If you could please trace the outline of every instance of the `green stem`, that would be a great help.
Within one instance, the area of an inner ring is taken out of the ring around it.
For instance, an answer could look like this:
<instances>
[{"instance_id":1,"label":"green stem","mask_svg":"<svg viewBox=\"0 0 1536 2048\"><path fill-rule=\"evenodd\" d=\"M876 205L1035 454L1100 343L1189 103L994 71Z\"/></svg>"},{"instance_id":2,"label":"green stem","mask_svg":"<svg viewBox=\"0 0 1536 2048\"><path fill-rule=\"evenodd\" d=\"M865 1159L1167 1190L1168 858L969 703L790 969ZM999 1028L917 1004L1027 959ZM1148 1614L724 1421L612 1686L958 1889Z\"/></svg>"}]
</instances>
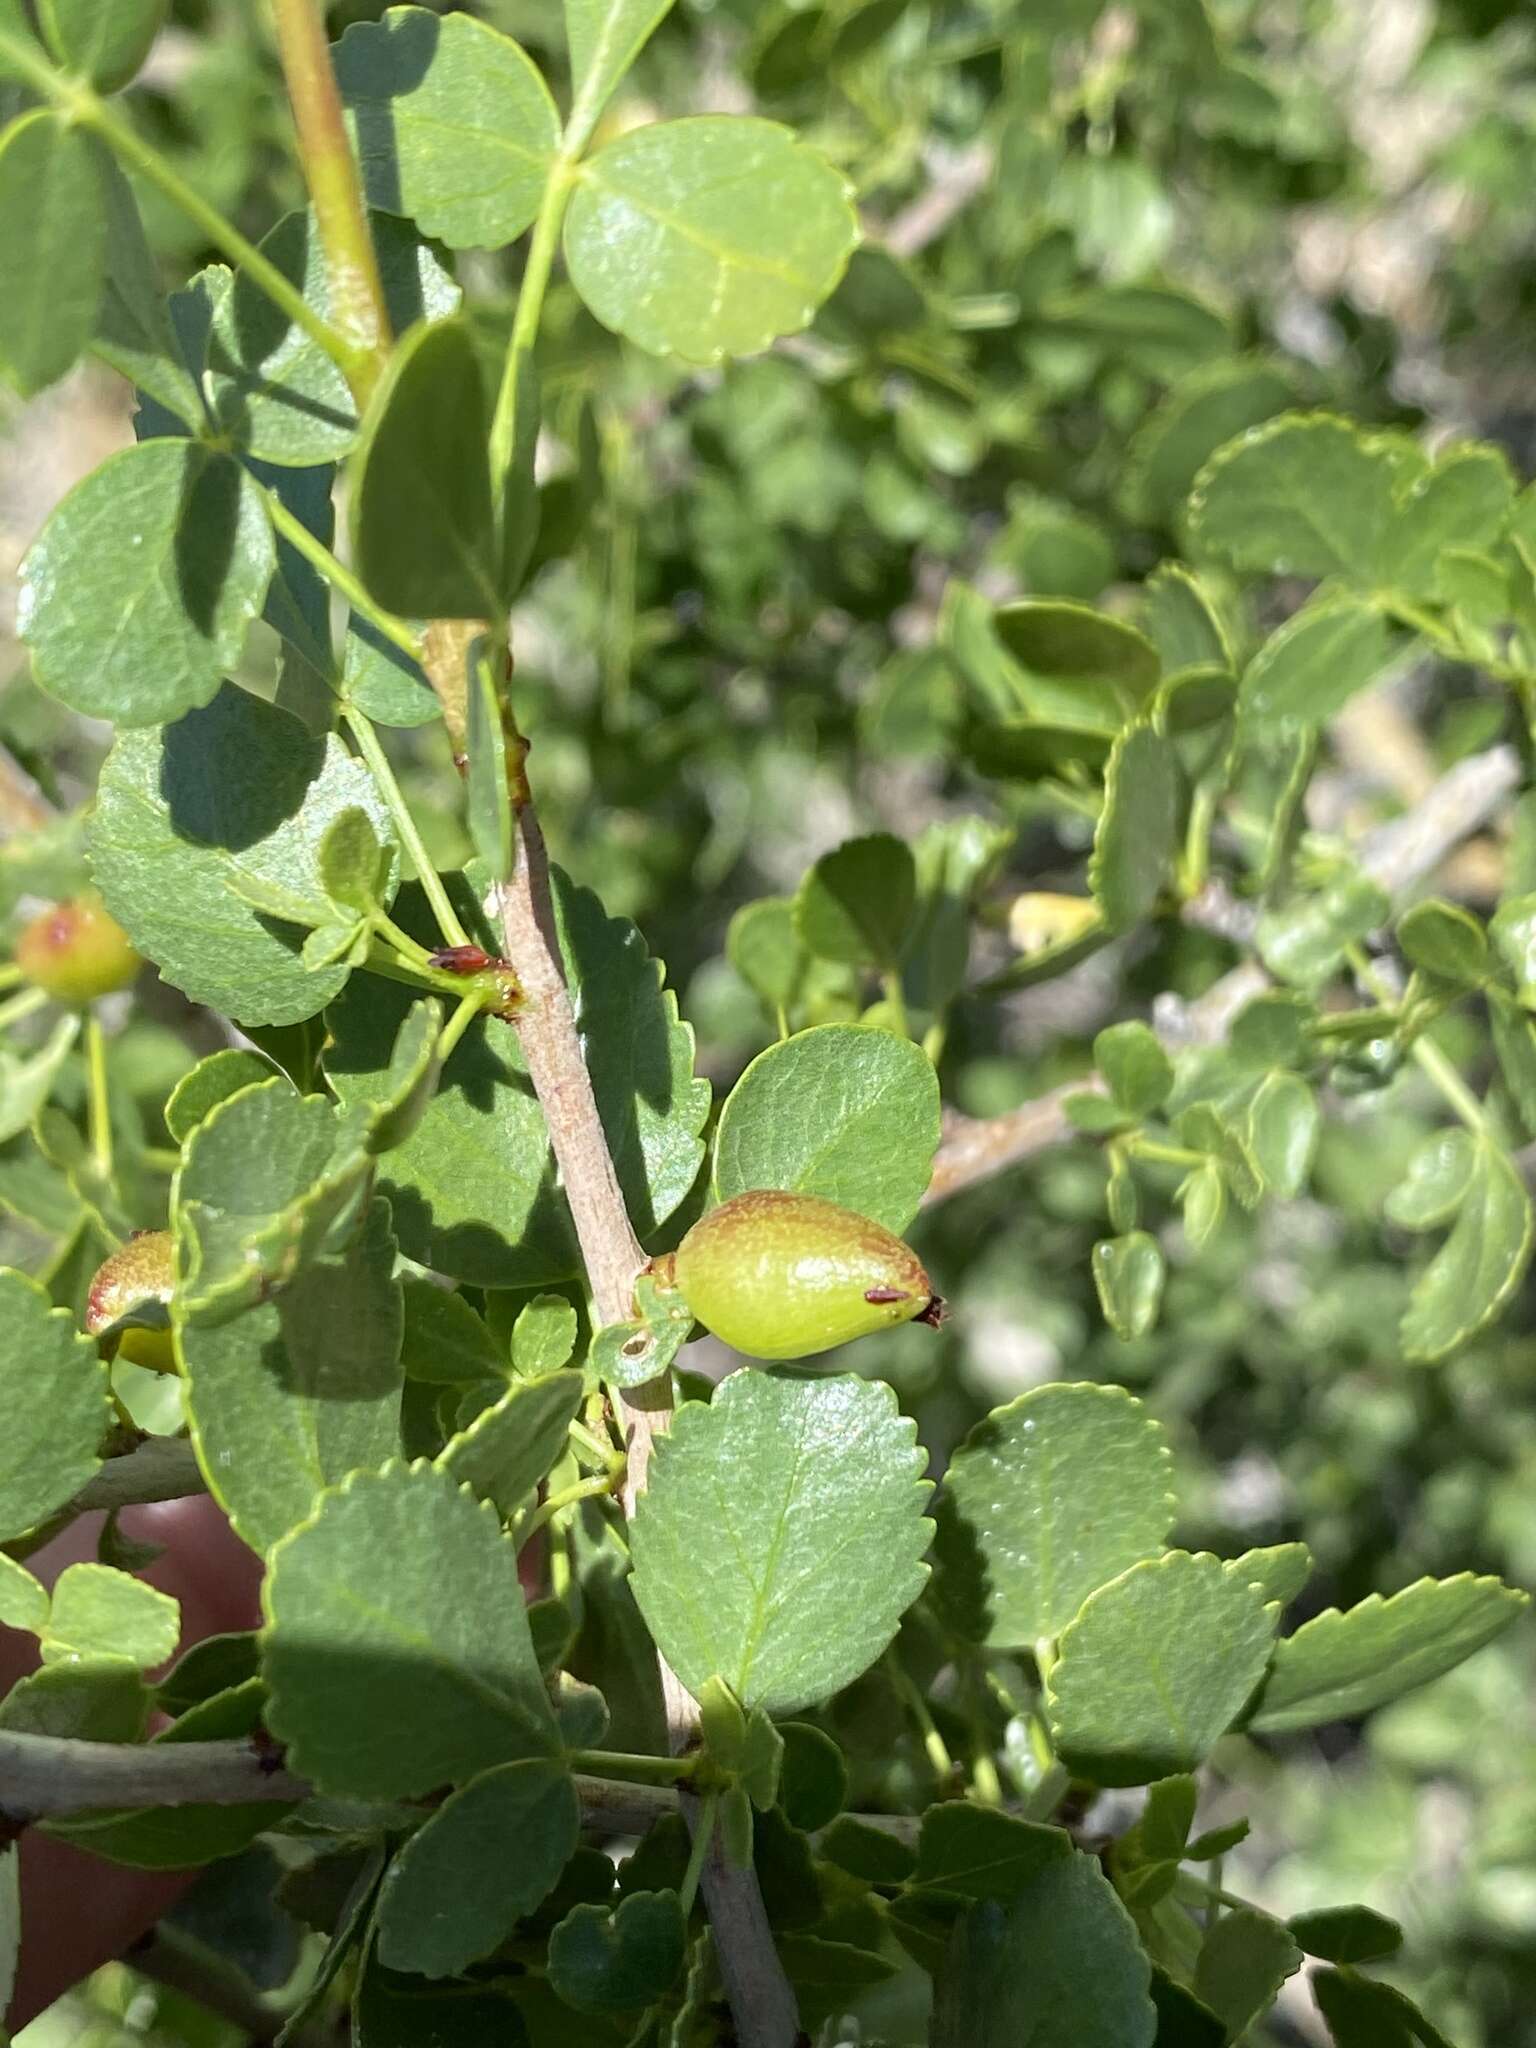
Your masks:
<instances>
[{"instance_id":1,"label":"green stem","mask_svg":"<svg viewBox=\"0 0 1536 2048\"><path fill-rule=\"evenodd\" d=\"M569 1426L569 1434L574 1444L603 1466L607 1466L611 1461L614 1453L612 1442L605 1444L581 1420L573 1420Z\"/></svg>"},{"instance_id":2,"label":"green stem","mask_svg":"<svg viewBox=\"0 0 1536 2048\"><path fill-rule=\"evenodd\" d=\"M411 812L371 721L355 707L349 705L343 715L390 811L447 944L458 946L470 944L469 937L450 901L441 878L428 853Z\"/></svg>"},{"instance_id":3,"label":"green stem","mask_svg":"<svg viewBox=\"0 0 1536 2048\"><path fill-rule=\"evenodd\" d=\"M352 343L308 304L301 292L116 111L82 82L55 69L32 40L0 29L0 54L12 70L71 121L96 133L121 160L137 171L200 227L210 242L219 249L351 378L359 366L359 353Z\"/></svg>"},{"instance_id":4,"label":"green stem","mask_svg":"<svg viewBox=\"0 0 1536 2048\"><path fill-rule=\"evenodd\" d=\"M46 1006L50 999L46 992L40 988L28 988L0 1005L0 1030L22 1020Z\"/></svg>"},{"instance_id":5,"label":"green stem","mask_svg":"<svg viewBox=\"0 0 1536 2048\"><path fill-rule=\"evenodd\" d=\"M467 1030L485 1006L482 989L477 988L464 996L440 1035L437 1047L437 1057L441 1065L445 1065Z\"/></svg>"},{"instance_id":6,"label":"green stem","mask_svg":"<svg viewBox=\"0 0 1536 2048\"><path fill-rule=\"evenodd\" d=\"M713 1787L703 1794L694 1821L690 1853L679 1895L682 1915L685 1922L691 1914L705 1862L713 1837L721 1794L718 1788Z\"/></svg>"},{"instance_id":7,"label":"green stem","mask_svg":"<svg viewBox=\"0 0 1536 2048\"><path fill-rule=\"evenodd\" d=\"M357 576L303 524L274 490L259 485L275 529L345 599L351 608L369 621L381 635L419 664L423 651L419 637L409 623L386 611L375 602Z\"/></svg>"},{"instance_id":8,"label":"green stem","mask_svg":"<svg viewBox=\"0 0 1536 2048\"><path fill-rule=\"evenodd\" d=\"M23 981L24 976L21 968L13 963L0 964L0 991L15 987Z\"/></svg>"},{"instance_id":9,"label":"green stem","mask_svg":"<svg viewBox=\"0 0 1536 2048\"><path fill-rule=\"evenodd\" d=\"M884 1662L894 1690L920 1731L924 1750L936 1775L943 1784L953 1777L955 1769L954 1760L925 1700L920 1691L892 1652L887 1652Z\"/></svg>"},{"instance_id":10,"label":"green stem","mask_svg":"<svg viewBox=\"0 0 1536 2048\"><path fill-rule=\"evenodd\" d=\"M88 1075L88 1122L89 1142L96 1167L103 1178L110 1177L113 1164L113 1140L106 1056L106 1038L98 1017L93 1014L86 1021L85 1046Z\"/></svg>"},{"instance_id":11,"label":"green stem","mask_svg":"<svg viewBox=\"0 0 1536 2048\"><path fill-rule=\"evenodd\" d=\"M493 487L499 496L503 493L517 443L517 409L523 369L533 350L565 213L574 181L576 148L570 139L577 117L574 110L565 146L551 163L519 293L492 424L489 448Z\"/></svg>"},{"instance_id":12,"label":"green stem","mask_svg":"<svg viewBox=\"0 0 1536 2048\"><path fill-rule=\"evenodd\" d=\"M621 1460L600 1474L574 1483L549 1496L544 1502L529 1512L525 1519L517 1526L516 1545L520 1549L558 1514L586 1499L613 1495L616 1487L622 1483L624 1466Z\"/></svg>"},{"instance_id":13,"label":"green stem","mask_svg":"<svg viewBox=\"0 0 1536 2048\"><path fill-rule=\"evenodd\" d=\"M1183 893L1188 897L1196 896L1205 885L1209 874L1210 837L1218 806L1220 792L1215 781L1205 780L1198 783L1193 794L1185 840L1182 885Z\"/></svg>"},{"instance_id":14,"label":"green stem","mask_svg":"<svg viewBox=\"0 0 1536 2048\"><path fill-rule=\"evenodd\" d=\"M1206 1155L1190 1149L1147 1138L1139 1134L1132 1134L1122 1141L1128 1152L1138 1159L1151 1163L1160 1163L1190 1168L1197 1167L1203 1163Z\"/></svg>"},{"instance_id":15,"label":"green stem","mask_svg":"<svg viewBox=\"0 0 1536 2048\"><path fill-rule=\"evenodd\" d=\"M683 1757L666 1757L577 1748L566 1750L566 1761L572 1770L617 1780L668 1784L686 1782L695 1775L702 1751Z\"/></svg>"},{"instance_id":16,"label":"green stem","mask_svg":"<svg viewBox=\"0 0 1536 2048\"><path fill-rule=\"evenodd\" d=\"M381 376L390 343L390 324L356 162L347 131L324 22L315 0L271 0L279 52L296 128L300 155L325 257L330 296L343 335L357 354L348 378L360 409L366 405Z\"/></svg>"},{"instance_id":17,"label":"green stem","mask_svg":"<svg viewBox=\"0 0 1536 2048\"><path fill-rule=\"evenodd\" d=\"M423 992L438 993L460 1000L467 994L465 978L416 964L411 958L383 948L375 948L364 963L366 970ZM413 950L420 951L411 940Z\"/></svg>"},{"instance_id":18,"label":"green stem","mask_svg":"<svg viewBox=\"0 0 1536 2048\"><path fill-rule=\"evenodd\" d=\"M910 1027L901 973L898 967L892 967L882 971L881 986L886 1005L890 1008L896 1030L903 1037L910 1038Z\"/></svg>"},{"instance_id":19,"label":"green stem","mask_svg":"<svg viewBox=\"0 0 1536 2048\"><path fill-rule=\"evenodd\" d=\"M1484 1109L1453 1064L1439 1048L1426 1038L1417 1036L1409 1047L1410 1054L1466 1128L1479 1138L1486 1139L1491 1135ZM1386 1006L1396 1009L1396 999L1358 945L1346 948L1345 957L1358 982Z\"/></svg>"}]
</instances>

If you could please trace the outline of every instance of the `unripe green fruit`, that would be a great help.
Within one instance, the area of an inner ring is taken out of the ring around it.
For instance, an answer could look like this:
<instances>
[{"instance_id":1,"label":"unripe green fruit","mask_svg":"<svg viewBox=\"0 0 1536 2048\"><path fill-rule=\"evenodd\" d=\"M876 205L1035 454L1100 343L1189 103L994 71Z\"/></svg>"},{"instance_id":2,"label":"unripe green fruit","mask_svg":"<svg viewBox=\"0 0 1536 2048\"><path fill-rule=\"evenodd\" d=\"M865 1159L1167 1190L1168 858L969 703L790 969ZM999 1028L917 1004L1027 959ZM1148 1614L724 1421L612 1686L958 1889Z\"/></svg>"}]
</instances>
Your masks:
<instances>
[{"instance_id":1,"label":"unripe green fruit","mask_svg":"<svg viewBox=\"0 0 1536 2048\"><path fill-rule=\"evenodd\" d=\"M796 1359L917 1318L937 1325L943 1309L916 1254L883 1225L818 1197L764 1189L736 1196L702 1218L686 1235L671 1262L671 1278L693 1315L727 1344L761 1359Z\"/></svg>"},{"instance_id":2,"label":"unripe green fruit","mask_svg":"<svg viewBox=\"0 0 1536 2048\"><path fill-rule=\"evenodd\" d=\"M144 1230L106 1260L91 1280L84 1323L88 1334L99 1337L133 1309L151 1301L169 1305L173 1279L173 1244L169 1232ZM178 1371L169 1328L128 1325L119 1335L115 1356L150 1370L168 1374Z\"/></svg>"},{"instance_id":3,"label":"unripe green fruit","mask_svg":"<svg viewBox=\"0 0 1536 2048\"><path fill-rule=\"evenodd\" d=\"M59 1002L80 1006L131 985L143 963L127 936L92 891L77 898L44 911L25 928L16 947L15 960L25 978Z\"/></svg>"}]
</instances>

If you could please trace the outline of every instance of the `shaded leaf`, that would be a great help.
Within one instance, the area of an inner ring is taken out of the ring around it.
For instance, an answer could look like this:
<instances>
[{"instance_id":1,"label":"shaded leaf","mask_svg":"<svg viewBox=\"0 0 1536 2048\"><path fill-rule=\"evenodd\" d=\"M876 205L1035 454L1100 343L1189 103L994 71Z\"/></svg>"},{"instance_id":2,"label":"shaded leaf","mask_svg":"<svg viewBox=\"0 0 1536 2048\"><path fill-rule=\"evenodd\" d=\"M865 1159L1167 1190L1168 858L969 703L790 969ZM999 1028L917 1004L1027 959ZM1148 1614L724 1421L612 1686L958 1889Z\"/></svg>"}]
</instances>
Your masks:
<instances>
[{"instance_id":1,"label":"shaded leaf","mask_svg":"<svg viewBox=\"0 0 1536 2048\"><path fill-rule=\"evenodd\" d=\"M1116 740L1105 773L1104 802L1089 866L1089 883L1110 932L1125 931L1151 913L1166 883L1176 843L1179 795L1177 764L1170 744L1146 724L1128 726Z\"/></svg>"},{"instance_id":2,"label":"shaded leaf","mask_svg":"<svg viewBox=\"0 0 1536 2048\"><path fill-rule=\"evenodd\" d=\"M559 1745L554 1719L533 1649L513 1550L493 1513L431 1467L391 1465L382 1472L357 1475L323 1500L313 1518L277 1546L266 1583L263 1667L270 1693L268 1725L291 1748L293 1765L328 1792L371 1799L409 1798L468 1779L494 1764L553 1754Z\"/></svg>"},{"instance_id":3,"label":"shaded leaf","mask_svg":"<svg viewBox=\"0 0 1536 2048\"><path fill-rule=\"evenodd\" d=\"M69 1313L52 1307L45 1290L18 1272L0 1267L0 1324L6 1339L0 1346L0 1410L9 1418L0 1447L0 1541L20 1536L61 1506L91 1478L101 1463L98 1451L112 1419L106 1372L89 1340L79 1334ZM36 1398L39 1387L49 1390L46 1402Z\"/></svg>"},{"instance_id":4,"label":"shaded leaf","mask_svg":"<svg viewBox=\"0 0 1536 2048\"><path fill-rule=\"evenodd\" d=\"M256 482L229 456L190 442L155 440L121 451L84 479L61 501L23 562L18 619L39 683L75 711L132 726L153 726L209 703L241 656L248 627L262 610L275 567L275 541Z\"/></svg>"}]
</instances>

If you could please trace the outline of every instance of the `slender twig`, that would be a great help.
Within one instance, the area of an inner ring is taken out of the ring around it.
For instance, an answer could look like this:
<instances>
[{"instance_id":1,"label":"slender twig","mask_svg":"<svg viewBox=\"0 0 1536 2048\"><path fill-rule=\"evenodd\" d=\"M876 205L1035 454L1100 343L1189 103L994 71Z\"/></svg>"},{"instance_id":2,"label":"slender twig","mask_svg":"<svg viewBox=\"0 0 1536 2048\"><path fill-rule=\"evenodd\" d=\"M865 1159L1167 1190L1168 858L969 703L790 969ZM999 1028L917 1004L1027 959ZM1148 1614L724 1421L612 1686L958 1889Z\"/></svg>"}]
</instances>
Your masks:
<instances>
[{"instance_id":1,"label":"slender twig","mask_svg":"<svg viewBox=\"0 0 1536 2048\"><path fill-rule=\"evenodd\" d=\"M190 1742L174 1744L115 1744L0 1730L0 1812L15 1823L103 1808L296 1802L309 1796L310 1787L249 1742Z\"/></svg>"},{"instance_id":2,"label":"slender twig","mask_svg":"<svg viewBox=\"0 0 1536 2048\"><path fill-rule=\"evenodd\" d=\"M115 1511L130 1506L165 1502L195 1496L207 1490L191 1441L181 1437L150 1437L131 1451L108 1460L73 1498L66 1512L71 1516L96 1511Z\"/></svg>"},{"instance_id":3,"label":"slender twig","mask_svg":"<svg viewBox=\"0 0 1536 2048\"><path fill-rule=\"evenodd\" d=\"M955 218L987 185L995 170L995 156L990 144L978 141L954 152L937 146L931 151L933 180L877 237L893 256L912 258L937 239Z\"/></svg>"},{"instance_id":4,"label":"slender twig","mask_svg":"<svg viewBox=\"0 0 1536 2048\"><path fill-rule=\"evenodd\" d=\"M215 1954L164 1921L127 1951L123 1961L136 1973L181 1995L237 2029L253 2043L273 2042L286 2028L287 2014L256 1993L240 1973L222 1963ZM321 2020L302 2025L286 2036L291 2048L334 2048L335 2031Z\"/></svg>"},{"instance_id":5,"label":"slender twig","mask_svg":"<svg viewBox=\"0 0 1536 2048\"><path fill-rule=\"evenodd\" d=\"M517 412L525 366L532 353L566 209L574 183L574 164L563 152L551 165L532 238L497 397L489 445L491 473L495 488L500 492L509 473L517 442Z\"/></svg>"},{"instance_id":6,"label":"slender twig","mask_svg":"<svg viewBox=\"0 0 1536 2048\"><path fill-rule=\"evenodd\" d=\"M1519 783L1521 770L1515 749L1502 744L1457 763L1403 815L1367 833L1358 850L1359 865L1395 903L1410 894L1443 863L1463 840L1487 824ZM933 1205L1034 1155L1069 1140L1075 1132L1062 1107L1066 1095L1104 1086L1092 1075L994 1119L949 1118L923 1205ZM1238 1012L1273 984L1263 966L1251 958L1230 971L1193 1004L1165 996L1153 1003L1153 1025L1170 1049L1221 1043ZM1257 911L1214 879L1181 909L1181 921L1240 943L1256 925ZM1471 1105L1482 1127L1482 1111L1463 1087L1458 1101L1446 1081L1458 1079L1433 1044L1416 1040L1413 1055L1465 1122Z\"/></svg>"},{"instance_id":7,"label":"slender twig","mask_svg":"<svg viewBox=\"0 0 1536 2048\"><path fill-rule=\"evenodd\" d=\"M51 1000L47 992L40 988L24 988L0 1004L0 1031L24 1020L47 1006Z\"/></svg>"},{"instance_id":8,"label":"slender twig","mask_svg":"<svg viewBox=\"0 0 1536 2048\"><path fill-rule=\"evenodd\" d=\"M357 166L348 135L324 22L316 0L271 0L279 52L298 137L299 152L325 255L332 310L343 335L357 353L348 378L360 408L366 404L382 373L390 342L390 325Z\"/></svg>"}]
</instances>

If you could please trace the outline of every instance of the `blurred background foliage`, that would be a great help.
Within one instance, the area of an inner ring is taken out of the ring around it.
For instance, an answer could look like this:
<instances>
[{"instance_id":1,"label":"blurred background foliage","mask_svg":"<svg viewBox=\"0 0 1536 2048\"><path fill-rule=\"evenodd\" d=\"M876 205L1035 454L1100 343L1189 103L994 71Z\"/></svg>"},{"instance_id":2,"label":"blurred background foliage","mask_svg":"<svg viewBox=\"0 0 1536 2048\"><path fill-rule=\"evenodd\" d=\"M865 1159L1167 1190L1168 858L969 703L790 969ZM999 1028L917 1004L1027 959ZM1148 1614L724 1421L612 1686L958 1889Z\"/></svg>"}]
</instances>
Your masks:
<instances>
[{"instance_id":1,"label":"blurred background foliage","mask_svg":"<svg viewBox=\"0 0 1536 2048\"><path fill-rule=\"evenodd\" d=\"M1028 593L1120 604L1177 543L1184 496L1203 457L1237 430L1301 403L1442 438L1467 432L1502 444L1524 477L1536 466L1536 19L1525 0L984 0L680 0L611 118L748 108L795 123L847 171L870 236L809 332L721 375L640 359L558 290L548 324L542 558L517 617L518 705L555 857L640 925L677 986L717 1090L776 1035L775 1021L732 963L726 934L743 904L793 892L811 861L852 834L989 818L1000 830L972 960L1000 964L1008 901L1061 884L1092 828L1050 794L974 774L958 742L965 693L943 595L956 576L995 600ZM1411 1276L1380 1204L1437 1114L1411 1066L1388 1086L1332 1107L1311 1195L1229 1218L1197 1255L1168 1227L1170 1276L1161 1328L1126 1345L1103 1328L1088 1256L1102 1229L1103 1165L1091 1145L1055 1150L927 1214L917 1242L955 1313L941 1340L905 1330L859 1347L858 1367L890 1377L940 1460L981 1411L1048 1377L1124 1380L1169 1424L1185 1486L1179 1541L1226 1552L1303 1536L1318 1558L1317 1607L1466 1567L1536 1582L1536 1334L1525 1306L1441 1367L1405 1366L1395 1333ZM1528 1627L1350 1736L1220 1753L1216 1818L1247 1811L1255 1824L1228 1881L1278 1912L1357 1896L1407 1924L1402 1983L1464 2048L1536 2044L1536 1665ZM177 0L136 109L181 171L254 235L300 200L264 21L249 0ZM1057 981L954 1011L942 1060L947 1100L992 1115L1088 1068L1094 1031L1166 991L1196 995L1235 957L1218 939L1165 923L1118 942ZM1501 737L1530 748L1508 693L1429 657L1332 728L1310 801L1332 817L1390 817L1454 760ZM9 570L62 490L131 434L124 388L96 371L3 418L0 555ZM108 734L74 721L33 688L0 618L0 738L66 806L88 794ZM28 2045L236 2038L118 1967L29 2032ZM113 1051L151 1119L206 1028L171 990L155 990ZM466 853L444 736L433 724L397 750L437 860ZM519 37L559 79L558 23L544 0L482 0L476 11ZM140 194L169 281L207 259L183 219ZM508 319L515 274L467 257L488 334ZM806 993L806 1021L858 1014L858 990L832 968ZM1499 891L1498 848L1465 856L1458 893L1485 910ZM1275 2042L1316 2038L1300 1991L1270 2025ZM0 856L0 915L13 917L30 877ZM850 1719L842 1732L876 1764L893 1731ZM260 689L276 643L255 634L245 681ZM382 13L370 0L340 0L332 28Z\"/></svg>"}]
</instances>

